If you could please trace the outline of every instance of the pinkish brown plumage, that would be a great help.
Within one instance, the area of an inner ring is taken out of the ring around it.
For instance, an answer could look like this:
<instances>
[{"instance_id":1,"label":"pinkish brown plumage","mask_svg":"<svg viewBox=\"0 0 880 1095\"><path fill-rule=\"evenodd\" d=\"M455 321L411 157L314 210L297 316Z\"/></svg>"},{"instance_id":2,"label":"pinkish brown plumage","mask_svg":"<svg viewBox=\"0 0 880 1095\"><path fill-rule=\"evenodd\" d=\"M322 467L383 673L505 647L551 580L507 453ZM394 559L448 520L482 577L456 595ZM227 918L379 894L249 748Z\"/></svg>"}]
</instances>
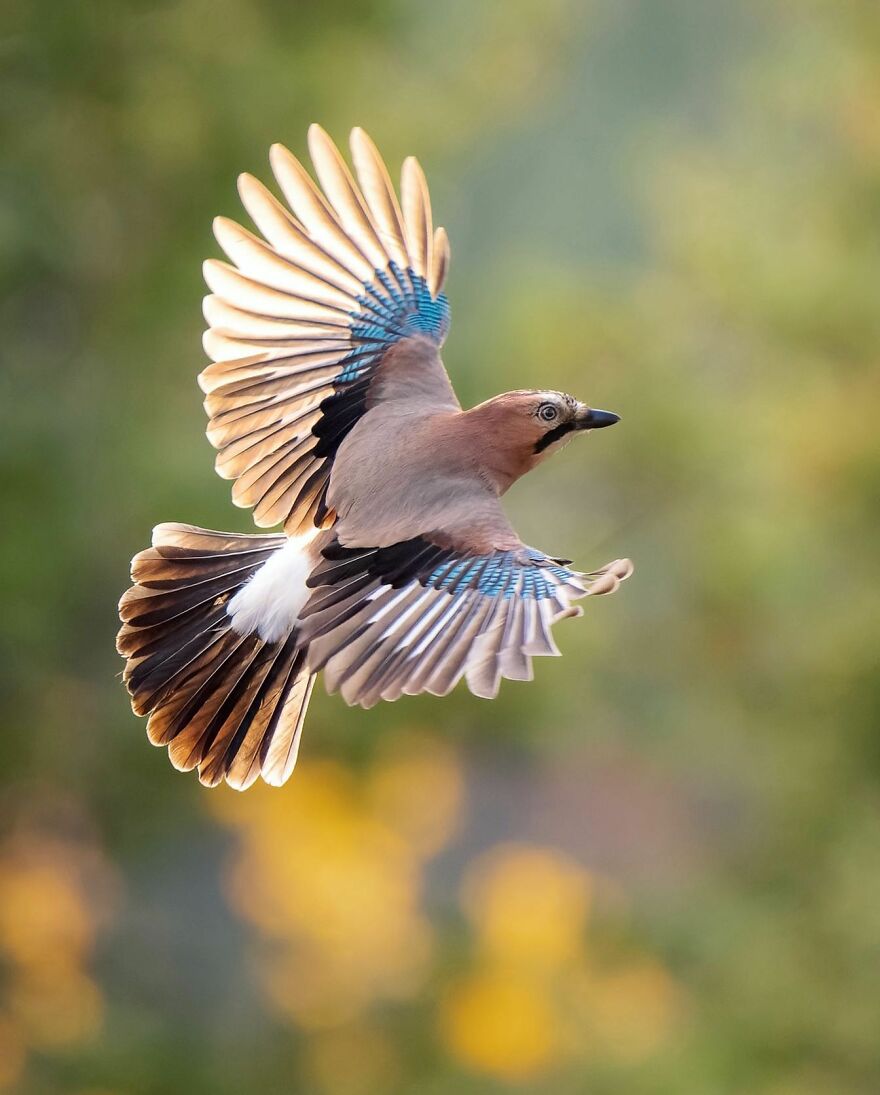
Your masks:
<instances>
[{"instance_id":1,"label":"pinkish brown plumage","mask_svg":"<svg viewBox=\"0 0 880 1095\"><path fill-rule=\"evenodd\" d=\"M307 703L317 673L349 703L364 706L426 691L445 695L463 676L476 696L495 696L502 678L531 679L531 657L558 653L550 629L559 618L581 612L574 599L613 592L632 569L623 559L585 575L522 543L503 512L500 497L515 481L578 433L613 424L618 417L548 389L507 392L466 411L461 408L438 353L448 328L448 305L442 291L450 257L445 231L433 228L427 185L415 159L404 162L400 203L374 146L360 129L351 134L356 180L323 130L313 125L308 140L321 190L288 150L275 145L270 159L287 208L249 175L239 179L241 197L262 238L223 218L214 223L217 238L233 264L205 263L208 366L200 376L219 475L234 480L233 501L252 509L257 526L284 525L284 533L238 536L181 525L157 525L152 546L132 560L133 585L121 599L118 643L135 712L148 715L149 740L166 746L176 768L197 768L201 782L246 788L259 776L276 785L286 781L295 763Z\"/></svg>"}]
</instances>

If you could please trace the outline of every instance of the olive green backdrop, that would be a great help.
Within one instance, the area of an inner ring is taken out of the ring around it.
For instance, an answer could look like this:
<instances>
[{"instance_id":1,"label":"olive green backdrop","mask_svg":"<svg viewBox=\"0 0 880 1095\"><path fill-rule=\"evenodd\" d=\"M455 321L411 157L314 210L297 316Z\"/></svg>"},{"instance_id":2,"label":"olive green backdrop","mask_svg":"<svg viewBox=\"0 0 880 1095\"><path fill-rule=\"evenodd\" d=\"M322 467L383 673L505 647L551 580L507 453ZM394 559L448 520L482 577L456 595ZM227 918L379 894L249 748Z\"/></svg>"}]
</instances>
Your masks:
<instances>
[{"instance_id":1,"label":"olive green backdrop","mask_svg":"<svg viewBox=\"0 0 880 1095\"><path fill-rule=\"evenodd\" d=\"M340 1095L580 1095L868 1095L880 1090L880 823L877 648L880 359L880 10L874 0L486 0L479 2L7 0L0 15L0 372L2 789L0 811L0 1090L38 1095L230 1095L252 1091ZM199 399L201 259L218 253L209 230L213 214L237 215L236 173L268 175L267 146L279 139L301 155L313 119L342 141L352 124L367 127L395 169L408 152L420 156L453 248L447 364L464 402L507 388L555 386L622 414L622 425L574 444L512 491L508 508L525 540L591 568L623 554L636 561L633 580L560 630L563 659L538 663L534 684L506 683L498 700L416 698L363 713L316 692L296 774L284 790L206 791L148 745L117 677L115 601L127 583L127 562L160 519L248 531L213 468Z\"/></svg>"}]
</instances>

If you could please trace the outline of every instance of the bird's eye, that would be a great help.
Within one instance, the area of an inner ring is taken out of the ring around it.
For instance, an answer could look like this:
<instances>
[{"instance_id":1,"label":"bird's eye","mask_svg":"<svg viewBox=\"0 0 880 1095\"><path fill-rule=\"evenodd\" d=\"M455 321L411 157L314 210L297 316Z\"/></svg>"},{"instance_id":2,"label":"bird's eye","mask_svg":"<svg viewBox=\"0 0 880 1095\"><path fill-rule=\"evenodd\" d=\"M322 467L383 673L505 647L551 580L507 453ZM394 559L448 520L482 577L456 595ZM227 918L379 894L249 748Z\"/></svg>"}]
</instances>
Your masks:
<instances>
[{"instance_id":1,"label":"bird's eye","mask_svg":"<svg viewBox=\"0 0 880 1095\"><path fill-rule=\"evenodd\" d=\"M557 407L551 403L543 403L538 409L537 414L540 419L548 423L555 421L559 414Z\"/></svg>"}]
</instances>

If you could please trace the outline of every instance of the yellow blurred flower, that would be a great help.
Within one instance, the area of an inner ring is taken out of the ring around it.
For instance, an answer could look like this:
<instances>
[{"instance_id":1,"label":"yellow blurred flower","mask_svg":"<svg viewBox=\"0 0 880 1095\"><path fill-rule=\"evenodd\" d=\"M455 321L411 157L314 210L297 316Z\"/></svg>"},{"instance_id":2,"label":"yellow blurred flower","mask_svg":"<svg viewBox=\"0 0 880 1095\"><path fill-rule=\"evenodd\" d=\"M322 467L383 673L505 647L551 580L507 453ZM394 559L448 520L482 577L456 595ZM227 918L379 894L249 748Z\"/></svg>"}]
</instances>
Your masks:
<instances>
[{"instance_id":1,"label":"yellow blurred flower","mask_svg":"<svg viewBox=\"0 0 880 1095\"><path fill-rule=\"evenodd\" d=\"M27 1033L29 1044L41 1049L55 1049L78 1044L94 1036L99 1028L103 1014L103 997L95 983L79 969L61 967L54 969L47 969L28 973L14 981L9 993L9 1008Z\"/></svg>"},{"instance_id":2,"label":"yellow blurred flower","mask_svg":"<svg viewBox=\"0 0 880 1095\"><path fill-rule=\"evenodd\" d=\"M455 984L441 1006L441 1031L450 1050L461 1062L472 1069L511 1081L528 1079L545 1069L557 1059L559 1052L558 1019L551 1001L537 984L512 970L489 968L469 975Z\"/></svg>"},{"instance_id":3,"label":"yellow blurred flower","mask_svg":"<svg viewBox=\"0 0 880 1095\"><path fill-rule=\"evenodd\" d=\"M440 1011L441 1032L451 1052L467 1067L510 1081L530 1078L566 1058L570 1050L561 1004L568 968L582 961L584 932L589 910L591 882L588 872L556 849L512 843L496 846L470 863L462 883L462 903L475 931L480 960L479 970L454 984Z\"/></svg>"},{"instance_id":4,"label":"yellow blurred flower","mask_svg":"<svg viewBox=\"0 0 880 1095\"><path fill-rule=\"evenodd\" d=\"M6 971L0 1019L0 1088L14 1084L24 1068L30 1049L51 1051L76 1045L95 1036L103 1017L103 995L85 968L89 960L98 927L109 912L116 880L98 850L86 842L63 839L23 826L0 849L0 958Z\"/></svg>"},{"instance_id":5,"label":"yellow blurred flower","mask_svg":"<svg viewBox=\"0 0 880 1095\"><path fill-rule=\"evenodd\" d=\"M92 919L82 896L44 850L34 850L33 857L7 857L0 861L0 947L14 964L30 967L68 966L79 962L92 943L93 933Z\"/></svg>"},{"instance_id":6,"label":"yellow blurred flower","mask_svg":"<svg viewBox=\"0 0 880 1095\"><path fill-rule=\"evenodd\" d=\"M448 843L461 824L463 812L463 780L460 766L453 751L446 743L410 732L391 738L381 759L375 764L368 781L366 791L370 805L375 815L396 832L400 833L422 856L432 855Z\"/></svg>"},{"instance_id":7,"label":"yellow blurred flower","mask_svg":"<svg viewBox=\"0 0 880 1095\"><path fill-rule=\"evenodd\" d=\"M572 860L556 850L517 844L506 844L495 847L472 862L466 874L463 887L463 904L476 930L479 945L489 956L508 963L554 969L579 957L590 904L591 881L587 872Z\"/></svg>"},{"instance_id":8,"label":"yellow blurred flower","mask_svg":"<svg viewBox=\"0 0 880 1095\"><path fill-rule=\"evenodd\" d=\"M465 1066L503 1080L522 1080L582 1057L631 1061L644 1059L664 1046L675 1030L682 1012L680 991L668 972L647 956L639 953L612 971L594 972L588 962L585 935L595 881L582 867L556 849L522 844L502 844L477 857L468 867L462 885L462 904L474 928L477 969L454 982L440 1009L440 1033L450 1052Z\"/></svg>"},{"instance_id":9,"label":"yellow blurred flower","mask_svg":"<svg viewBox=\"0 0 880 1095\"><path fill-rule=\"evenodd\" d=\"M461 776L451 751L426 738L410 743L400 756L382 758L360 779L338 762L302 762L295 781L284 795L268 788L255 788L246 796L220 793L209 803L239 835L238 851L228 871L227 890L231 906L260 932L264 943L257 960L258 976L269 1001L284 1015L303 1027L318 1029L349 1022L376 999L405 998L420 989L431 952L431 930L420 909L423 861L443 844L454 830L460 806Z\"/></svg>"},{"instance_id":10,"label":"yellow blurred flower","mask_svg":"<svg viewBox=\"0 0 880 1095\"><path fill-rule=\"evenodd\" d=\"M302 767L287 807L275 809L282 797L268 789L252 792L253 808L244 798L232 803L236 819L244 822L242 854L237 857L230 876L229 894L235 909L267 933L286 936L294 926L319 943L357 948L360 941L372 940L385 917L406 916L415 903L418 878L413 855L399 836L364 812L357 800L357 785L341 767L325 763Z\"/></svg>"}]
</instances>

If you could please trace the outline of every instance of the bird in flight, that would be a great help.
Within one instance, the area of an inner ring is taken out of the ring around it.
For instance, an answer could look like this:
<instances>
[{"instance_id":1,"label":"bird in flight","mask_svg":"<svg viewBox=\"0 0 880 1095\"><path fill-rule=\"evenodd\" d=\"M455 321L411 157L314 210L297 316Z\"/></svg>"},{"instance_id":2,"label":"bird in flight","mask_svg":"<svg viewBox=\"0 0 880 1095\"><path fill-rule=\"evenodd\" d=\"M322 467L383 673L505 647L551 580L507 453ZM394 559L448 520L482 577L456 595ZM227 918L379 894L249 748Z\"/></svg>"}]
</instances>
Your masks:
<instances>
[{"instance_id":1,"label":"bird in flight","mask_svg":"<svg viewBox=\"0 0 880 1095\"><path fill-rule=\"evenodd\" d=\"M151 546L133 557L132 584L120 601L119 653L127 660L123 678L153 744L167 746L175 768L197 771L202 784L247 788L259 777L280 786L292 773L311 691L320 670L328 690L363 708L416 693L447 694L463 676L475 696L495 697L501 678L531 680L533 656L559 654L550 630L557 620L582 613L575 599L613 592L633 570L628 560L616 560L588 574L521 542L499 501L511 484L580 433L613 425L619 417L554 390L516 390L463 411L439 355L450 321L444 287L450 250L444 228L434 230L426 179L415 158L403 162L399 200L376 146L360 128L350 133L353 174L324 129L311 126L309 148L319 186L286 147L274 145L269 159L285 205L249 174L239 177L240 198L259 236L223 217L214 221L216 239L230 261L207 260L204 346L211 362L199 376L219 475L232 481L233 503L252 510L256 526L284 531L240 536L171 522L155 527Z\"/></svg>"}]
</instances>

